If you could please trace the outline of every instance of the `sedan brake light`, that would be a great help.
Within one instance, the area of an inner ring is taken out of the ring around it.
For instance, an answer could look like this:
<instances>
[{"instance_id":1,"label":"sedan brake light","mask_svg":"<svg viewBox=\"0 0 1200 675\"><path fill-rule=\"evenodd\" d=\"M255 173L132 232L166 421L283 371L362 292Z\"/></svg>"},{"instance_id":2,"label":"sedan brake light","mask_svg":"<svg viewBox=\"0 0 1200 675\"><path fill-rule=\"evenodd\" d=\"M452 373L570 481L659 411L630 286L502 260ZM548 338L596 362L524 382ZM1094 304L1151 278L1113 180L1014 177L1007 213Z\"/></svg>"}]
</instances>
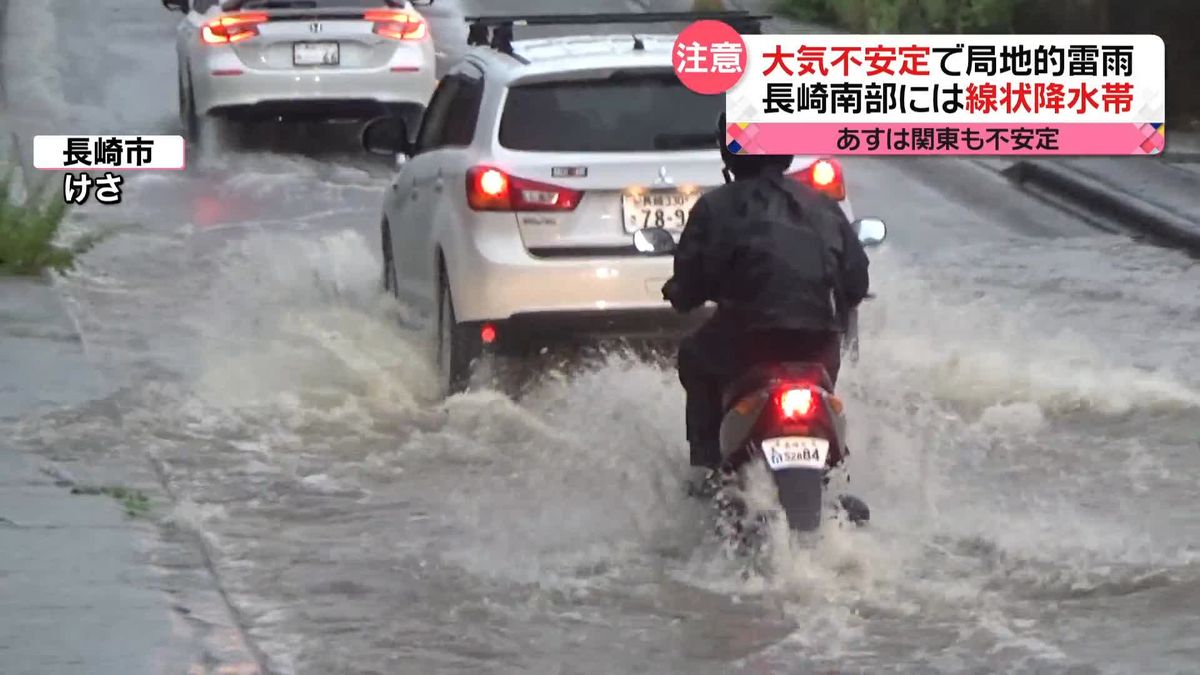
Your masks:
<instances>
[{"instance_id":1,"label":"sedan brake light","mask_svg":"<svg viewBox=\"0 0 1200 675\"><path fill-rule=\"evenodd\" d=\"M258 26L270 19L266 13L248 12L220 16L207 22L201 29L201 38L204 43L212 45L229 44L249 39L259 35Z\"/></svg>"},{"instance_id":2,"label":"sedan brake light","mask_svg":"<svg viewBox=\"0 0 1200 675\"><path fill-rule=\"evenodd\" d=\"M818 160L801 171L788 174L793 178L802 182L824 193L834 199L840 201L845 199L846 193L841 166L835 159L830 158Z\"/></svg>"},{"instance_id":3,"label":"sedan brake light","mask_svg":"<svg viewBox=\"0 0 1200 675\"><path fill-rule=\"evenodd\" d=\"M364 12L364 19L374 23L373 32L378 35L395 40L419 40L425 38L428 34L428 29L425 20L419 15L408 11L384 9L375 9Z\"/></svg>"},{"instance_id":4,"label":"sedan brake light","mask_svg":"<svg viewBox=\"0 0 1200 675\"><path fill-rule=\"evenodd\" d=\"M466 176L467 201L472 209L478 211L505 211L514 212L537 211L572 211L577 207L583 195L581 191L513 176L493 167L477 166L468 170Z\"/></svg>"}]
</instances>

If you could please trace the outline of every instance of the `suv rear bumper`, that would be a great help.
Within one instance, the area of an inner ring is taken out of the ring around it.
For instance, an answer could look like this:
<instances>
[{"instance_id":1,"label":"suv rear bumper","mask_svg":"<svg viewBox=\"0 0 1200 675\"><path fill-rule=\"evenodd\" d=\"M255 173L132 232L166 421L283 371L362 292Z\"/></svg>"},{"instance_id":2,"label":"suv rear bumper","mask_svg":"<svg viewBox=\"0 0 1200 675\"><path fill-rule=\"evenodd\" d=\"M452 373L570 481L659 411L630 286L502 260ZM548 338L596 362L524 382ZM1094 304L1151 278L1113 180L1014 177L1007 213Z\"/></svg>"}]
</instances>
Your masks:
<instances>
[{"instance_id":1,"label":"suv rear bumper","mask_svg":"<svg viewBox=\"0 0 1200 675\"><path fill-rule=\"evenodd\" d=\"M671 308L663 298L661 289L674 272L672 256L618 255L596 255L590 251L560 249L560 255L536 257L527 249L517 230L517 223L512 213L469 213L460 216L470 225L452 230L443 247L457 318L461 321L499 321L526 315L551 316L603 316L610 313L655 314L671 315Z\"/></svg>"},{"instance_id":2,"label":"suv rear bumper","mask_svg":"<svg viewBox=\"0 0 1200 675\"><path fill-rule=\"evenodd\" d=\"M667 308L635 309L599 311L555 311L520 313L502 321L478 322L478 326L489 325L495 327L496 339L488 348L506 353L538 350L543 347L564 346L582 346L592 343L623 340L627 341L677 343L679 339L693 331L711 316L713 308L705 307L684 315Z\"/></svg>"}]
</instances>

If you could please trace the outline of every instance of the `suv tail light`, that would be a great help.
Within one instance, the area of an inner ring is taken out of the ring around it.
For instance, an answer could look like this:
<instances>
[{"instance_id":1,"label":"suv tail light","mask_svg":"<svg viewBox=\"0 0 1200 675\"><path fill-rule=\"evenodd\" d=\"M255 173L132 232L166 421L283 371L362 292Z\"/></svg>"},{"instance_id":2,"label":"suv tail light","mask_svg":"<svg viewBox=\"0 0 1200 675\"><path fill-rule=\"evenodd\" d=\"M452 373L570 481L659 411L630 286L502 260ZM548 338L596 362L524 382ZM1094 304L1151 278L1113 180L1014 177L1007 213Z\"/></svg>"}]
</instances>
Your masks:
<instances>
[{"instance_id":1,"label":"suv tail light","mask_svg":"<svg viewBox=\"0 0 1200 675\"><path fill-rule=\"evenodd\" d=\"M494 343L497 337L497 332L495 326L488 322L481 327L480 334L481 341L485 344L490 344Z\"/></svg>"},{"instance_id":2,"label":"suv tail light","mask_svg":"<svg viewBox=\"0 0 1200 675\"><path fill-rule=\"evenodd\" d=\"M376 10L367 10L364 14L364 19L374 23L373 32L378 35L395 40L419 40L425 38L428 34L427 24L422 17L414 13L402 10L378 9Z\"/></svg>"},{"instance_id":3,"label":"suv tail light","mask_svg":"<svg viewBox=\"0 0 1200 675\"><path fill-rule=\"evenodd\" d=\"M470 168L466 175L467 202L474 211L572 211L578 206L583 192L563 187L512 176L498 169L484 166Z\"/></svg>"},{"instance_id":4,"label":"suv tail light","mask_svg":"<svg viewBox=\"0 0 1200 675\"><path fill-rule=\"evenodd\" d=\"M208 21L201 29L201 38L204 43L212 45L227 44L243 41L259 35L258 26L270 19L266 13L250 12L224 15Z\"/></svg>"},{"instance_id":5,"label":"suv tail light","mask_svg":"<svg viewBox=\"0 0 1200 675\"><path fill-rule=\"evenodd\" d=\"M841 166L835 159L819 159L803 170L789 174L793 178L802 182L824 193L834 199L840 201L844 199L846 195Z\"/></svg>"},{"instance_id":6,"label":"suv tail light","mask_svg":"<svg viewBox=\"0 0 1200 675\"><path fill-rule=\"evenodd\" d=\"M775 400L777 410L782 418L792 420L809 419L815 416L820 408L821 394L819 390L809 385L783 387L777 394Z\"/></svg>"}]
</instances>

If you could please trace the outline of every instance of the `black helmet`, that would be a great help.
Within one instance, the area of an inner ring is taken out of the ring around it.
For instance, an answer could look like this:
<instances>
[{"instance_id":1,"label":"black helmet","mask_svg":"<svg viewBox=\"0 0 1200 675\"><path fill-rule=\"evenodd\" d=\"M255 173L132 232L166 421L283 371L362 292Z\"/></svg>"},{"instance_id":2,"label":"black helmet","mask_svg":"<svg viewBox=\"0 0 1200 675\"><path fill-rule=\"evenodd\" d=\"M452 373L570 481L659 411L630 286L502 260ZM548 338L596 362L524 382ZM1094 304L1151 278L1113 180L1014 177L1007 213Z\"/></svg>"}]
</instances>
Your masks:
<instances>
[{"instance_id":1,"label":"black helmet","mask_svg":"<svg viewBox=\"0 0 1200 675\"><path fill-rule=\"evenodd\" d=\"M756 176L769 170L785 171L792 163L794 155L764 155L736 154L729 149L726 143L726 114L722 112L717 121L717 129L716 138L724 166L737 178L748 178Z\"/></svg>"}]
</instances>

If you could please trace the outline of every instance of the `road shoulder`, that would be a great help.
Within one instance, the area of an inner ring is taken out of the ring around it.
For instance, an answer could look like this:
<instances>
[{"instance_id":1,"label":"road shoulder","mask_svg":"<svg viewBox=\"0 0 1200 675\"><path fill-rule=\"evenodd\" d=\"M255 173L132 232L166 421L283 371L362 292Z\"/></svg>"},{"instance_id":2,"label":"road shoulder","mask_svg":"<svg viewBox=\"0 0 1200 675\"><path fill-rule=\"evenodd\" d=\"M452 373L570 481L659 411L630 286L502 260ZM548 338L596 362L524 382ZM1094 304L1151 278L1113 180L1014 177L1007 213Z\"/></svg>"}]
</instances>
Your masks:
<instances>
[{"instance_id":1,"label":"road shoulder","mask_svg":"<svg viewBox=\"0 0 1200 675\"><path fill-rule=\"evenodd\" d=\"M141 545L149 536L146 525L127 518L115 501L103 496L74 496L41 471L30 458L7 447L0 454L0 577L0 603L5 609L5 619L0 624L0 648L7 673L14 675L27 673L148 675L179 671L178 665L184 662L173 617L144 558L147 553Z\"/></svg>"},{"instance_id":2,"label":"road shoulder","mask_svg":"<svg viewBox=\"0 0 1200 675\"><path fill-rule=\"evenodd\" d=\"M0 278L0 604L6 611L0 626L0 653L5 675L54 673L60 675L149 675L163 673L258 673L263 671L232 618L194 533L171 524L174 508L147 461L100 449L85 454L93 459L72 464L64 460L74 453L56 446L53 428L70 420L63 413L82 406L105 405L116 394L88 359L84 345L54 286L41 279Z\"/></svg>"},{"instance_id":3,"label":"road shoulder","mask_svg":"<svg viewBox=\"0 0 1200 675\"><path fill-rule=\"evenodd\" d=\"M1200 174L1152 157L1090 157L1055 160L1024 160L1016 163L1009 174L1018 185L1048 192L1066 201L1068 207L1099 215L1169 245L1200 254L1200 205L1195 196L1200 186Z\"/></svg>"}]
</instances>

